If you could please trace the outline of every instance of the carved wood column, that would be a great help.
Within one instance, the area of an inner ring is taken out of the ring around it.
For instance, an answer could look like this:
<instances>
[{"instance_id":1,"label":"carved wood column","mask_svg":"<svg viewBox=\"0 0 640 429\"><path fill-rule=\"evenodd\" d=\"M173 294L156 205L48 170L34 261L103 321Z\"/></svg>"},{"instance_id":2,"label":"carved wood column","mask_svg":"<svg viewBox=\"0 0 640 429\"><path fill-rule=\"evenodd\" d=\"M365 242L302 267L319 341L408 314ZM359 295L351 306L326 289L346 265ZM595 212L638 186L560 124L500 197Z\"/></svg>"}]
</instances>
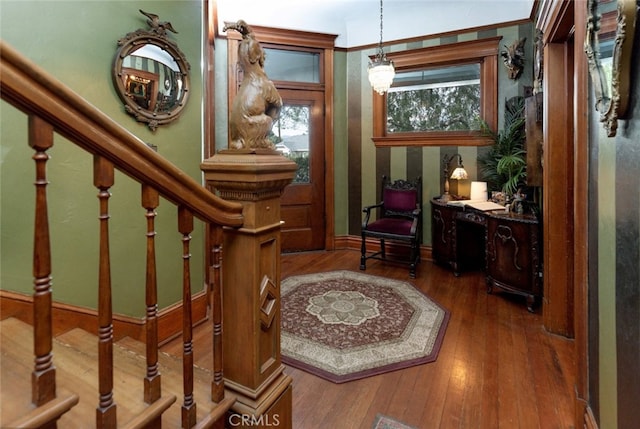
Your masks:
<instances>
[{"instance_id":1,"label":"carved wood column","mask_svg":"<svg viewBox=\"0 0 640 429\"><path fill-rule=\"evenodd\" d=\"M280 231L281 227L280 198L285 186L291 182L297 168L296 164L274 151L257 149L253 150L223 150L201 164L208 187L225 199L242 203L245 222L241 228L225 228L223 235L222 281L223 307L223 352L225 387L238 398L229 417L234 427L272 427L276 424L281 429L291 428L292 379L284 373L280 350Z\"/></svg>"}]
</instances>

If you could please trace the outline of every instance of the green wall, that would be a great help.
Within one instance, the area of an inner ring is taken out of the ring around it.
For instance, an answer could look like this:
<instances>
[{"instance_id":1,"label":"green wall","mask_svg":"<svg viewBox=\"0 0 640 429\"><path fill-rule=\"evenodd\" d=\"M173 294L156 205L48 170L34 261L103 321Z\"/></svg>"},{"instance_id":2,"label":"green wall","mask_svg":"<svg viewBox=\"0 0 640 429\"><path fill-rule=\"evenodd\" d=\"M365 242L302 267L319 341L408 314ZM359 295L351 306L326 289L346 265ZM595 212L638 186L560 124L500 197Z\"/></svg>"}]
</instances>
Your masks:
<instances>
[{"instance_id":1,"label":"green wall","mask_svg":"<svg viewBox=\"0 0 640 429\"><path fill-rule=\"evenodd\" d=\"M0 0L0 34L2 39L144 141L158 147L158 153L201 182L200 164L202 157L202 74L201 70L202 6L200 1L14 1ZM52 239L53 287L55 301L94 309L97 303L98 255L98 192L92 183L92 157L57 135L48 165L49 218ZM139 28L147 29L146 18L137 9L158 14L162 20L170 21L179 34L169 34L180 46L191 66L191 82L190 99L180 118L172 124L159 127L154 133L125 113L112 84L111 66L119 38ZM33 291L32 258L34 203L34 165L26 134L27 117L3 101L0 108L0 288L27 293ZM145 212L140 204L140 185L118 172L110 201L110 244L114 312L139 317L145 314L144 296L146 232ZM177 208L161 199L156 222L159 304L161 308L180 301L182 281L182 241L177 229ZM192 281L194 292L203 287L203 225L198 221L192 237Z\"/></svg>"},{"instance_id":2,"label":"green wall","mask_svg":"<svg viewBox=\"0 0 640 429\"><path fill-rule=\"evenodd\" d=\"M593 90L589 99L590 110L589 163L589 265L588 290L589 402L600 428L634 428L640 420L638 401L640 397L640 177L637 173L640 160L640 70L637 66L640 55L640 26L636 26L632 68L629 108L623 120L619 120L616 137L608 137L599 119L601 114L595 110Z\"/></svg>"}]
</instances>

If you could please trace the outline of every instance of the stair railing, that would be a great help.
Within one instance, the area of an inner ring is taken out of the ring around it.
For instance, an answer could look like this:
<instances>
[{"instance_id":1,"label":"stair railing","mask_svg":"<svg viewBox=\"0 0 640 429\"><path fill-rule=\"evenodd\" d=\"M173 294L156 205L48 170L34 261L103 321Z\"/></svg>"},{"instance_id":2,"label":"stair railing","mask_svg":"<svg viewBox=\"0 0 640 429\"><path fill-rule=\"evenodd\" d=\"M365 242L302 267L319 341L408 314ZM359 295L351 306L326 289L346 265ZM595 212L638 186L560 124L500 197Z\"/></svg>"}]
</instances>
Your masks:
<instances>
[{"instance_id":1,"label":"stair railing","mask_svg":"<svg viewBox=\"0 0 640 429\"><path fill-rule=\"evenodd\" d=\"M99 209L99 272L98 325L99 395L96 413L96 428L117 428L116 406L113 396L113 329L109 242L109 198L116 168L142 185L142 206L146 211L147 224L146 305L146 350L147 372L144 381L144 400L149 405L144 413L128 423L127 427L159 427L162 413L175 401L175 397L162 397L158 367L158 335L155 242L155 218L160 196L176 205L178 210L178 231L182 234L183 250L183 363L184 395L182 407L182 427L210 427L224 414L231 404L225 399L222 368L221 305L221 257L222 227L238 227L243 224L242 205L222 200L152 150L143 142L0 39L0 92L2 99L28 115L29 145L33 148L36 174L33 269L34 279L33 310L35 364L32 374L32 402L36 408L11 426L55 428L57 419L79 402L76 394L57 398L53 351L51 261L47 192L48 180L46 166L56 132L94 156L94 185L98 189ZM206 223L209 236L207 242L210 247L208 254L211 319L213 326L213 379L211 385L211 401L225 406L214 408L204 420L196 423L196 406L193 395L193 360L190 265L190 243L194 216Z\"/></svg>"}]
</instances>

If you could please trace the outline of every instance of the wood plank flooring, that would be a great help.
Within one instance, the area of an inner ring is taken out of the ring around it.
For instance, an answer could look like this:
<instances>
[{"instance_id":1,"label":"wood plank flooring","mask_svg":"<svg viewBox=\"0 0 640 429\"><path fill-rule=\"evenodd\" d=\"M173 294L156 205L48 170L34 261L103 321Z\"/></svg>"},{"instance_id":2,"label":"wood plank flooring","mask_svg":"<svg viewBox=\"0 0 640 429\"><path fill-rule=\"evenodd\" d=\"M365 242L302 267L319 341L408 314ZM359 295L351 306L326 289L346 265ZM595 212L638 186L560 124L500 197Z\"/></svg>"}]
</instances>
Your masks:
<instances>
[{"instance_id":1,"label":"wood plank flooring","mask_svg":"<svg viewBox=\"0 0 640 429\"><path fill-rule=\"evenodd\" d=\"M416 280L408 279L408 267L375 261L368 261L366 273L408 281L451 312L451 317L439 356L435 362L343 384L334 384L299 370L288 367L286 371L293 379L293 428L298 429L370 429L377 413L384 414L420 429L448 428L524 428L574 428L574 382L575 374L573 341L547 333L542 325L541 311L535 314L527 312L524 299L497 292L488 295L483 273L465 273L457 278L449 271L426 261L420 263ZM292 275L343 269L359 271L359 252L351 250L316 252L282 255L282 279ZM206 368L211 367L210 324L197 327L194 338L196 364ZM177 340L164 346L163 351L177 355L181 354L181 343Z\"/></svg>"}]
</instances>

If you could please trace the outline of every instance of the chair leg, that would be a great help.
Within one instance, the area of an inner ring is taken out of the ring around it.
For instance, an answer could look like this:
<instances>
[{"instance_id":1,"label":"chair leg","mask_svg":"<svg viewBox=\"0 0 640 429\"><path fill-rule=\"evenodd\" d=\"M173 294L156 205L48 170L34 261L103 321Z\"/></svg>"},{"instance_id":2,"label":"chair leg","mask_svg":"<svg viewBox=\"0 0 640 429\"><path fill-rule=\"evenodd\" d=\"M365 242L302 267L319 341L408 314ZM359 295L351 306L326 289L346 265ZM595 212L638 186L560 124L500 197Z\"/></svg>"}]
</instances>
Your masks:
<instances>
[{"instance_id":1,"label":"chair leg","mask_svg":"<svg viewBox=\"0 0 640 429\"><path fill-rule=\"evenodd\" d=\"M381 257L382 259L386 259L386 252L385 245L385 241L384 239L380 239L381 253Z\"/></svg>"},{"instance_id":2,"label":"chair leg","mask_svg":"<svg viewBox=\"0 0 640 429\"><path fill-rule=\"evenodd\" d=\"M417 243L412 243L411 245L410 258L410 268L409 277L412 278L416 278L416 272L417 264L420 258L419 247L418 249Z\"/></svg>"},{"instance_id":3,"label":"chair leg","mask_svg":"<svg viewBox=\"0 0 640 429\"><path fill-rule=\"evenodd\" d=\"M361 249L361 253L360 270L366 270L366 240L364 235L362 235Z\"/></svg>"}]
</instances>

